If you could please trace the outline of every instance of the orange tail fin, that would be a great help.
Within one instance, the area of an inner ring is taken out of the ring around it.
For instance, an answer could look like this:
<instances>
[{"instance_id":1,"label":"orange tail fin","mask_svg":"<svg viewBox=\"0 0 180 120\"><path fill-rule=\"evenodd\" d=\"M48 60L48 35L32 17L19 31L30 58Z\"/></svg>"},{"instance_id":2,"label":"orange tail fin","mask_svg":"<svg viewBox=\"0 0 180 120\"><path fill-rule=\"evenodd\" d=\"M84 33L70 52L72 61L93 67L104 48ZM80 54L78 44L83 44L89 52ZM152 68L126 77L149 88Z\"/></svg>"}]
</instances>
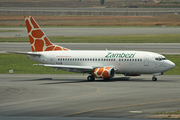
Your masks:
<instances>
[{"instance_id":1,"label":"orange tail fin","mask_svg":"<svg viewBox=\"0 0 180 120\"><path fill-rule=\"evenodd\" d=\"M28 34L29 34L29 38L31 46L33 52L51 51L67 51L71 49L64 48L60 46L58 46L52 43L51 42L39 26L36 22L32 16L25 16L25 20L27 28Z\"/></svg>"}]
</instances>

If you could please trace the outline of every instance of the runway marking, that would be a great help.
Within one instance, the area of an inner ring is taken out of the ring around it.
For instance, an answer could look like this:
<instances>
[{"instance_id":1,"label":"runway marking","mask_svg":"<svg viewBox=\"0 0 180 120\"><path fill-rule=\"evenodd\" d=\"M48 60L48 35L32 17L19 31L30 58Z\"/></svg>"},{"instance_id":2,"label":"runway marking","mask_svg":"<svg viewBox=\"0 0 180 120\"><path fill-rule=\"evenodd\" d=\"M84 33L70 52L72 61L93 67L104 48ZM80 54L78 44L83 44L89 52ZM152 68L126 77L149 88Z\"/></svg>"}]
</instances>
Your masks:
<instances>
[{"instance_id":1,"label":"runway marking","mask_svg":"<svg viewBox=\"0 0 180 120\"><path fill-rule=\"evenodd\" d=\"M97 91L90 93L82 95L68 97L62 98L53 99L49 100L45 100L34 102L26 103L17 105L7 106L9 107L4 107L0 108L0 109L4 109L17 107L22 106L35 104L40 103L50 102L64 99L76 98L81 97L92 95L97 93L101 90L97 87L93 87L93 86L78 84L70 83L63 83L66 84L71 84L81 86L92 88L93 88L97 89Z\"/></svg>"},{"instance_id":2,"label":"runway marking","mask_svg":"<svg viewBox=\"0 0 180 120\"><path fill-rule=\"evenodd\" d=\"M142 111L128 111L131 113L142 113Z\"/></svg>"},{"instance_id":3,"label":"runway marking","mask_svg":"<svg viewBox=\"0 0 180 120\"><path fill-rule=\"evenodd\" d=\"M124 91L125 92L113 92L105 93L101 93L102 95L107 94L111 94L109 95L116 94L122 94L135 93L139 93L143 91L132 91L128 92ZM149 91L145 91L148 92L152 92L157 90L147 90ZM158 90L161 91L165 91L167 89L160 89L162 90ZM178 91L176 90L167 90L170 91ZM145 98L148 99L150 98ZM177 78L179 78L178 76ZM159 97L159 99L160 99L160 98Z\"/></svg>"},{"instance_id":4,"label":"runway marking","mask_svg":"<svg viewBox=\"0 0 180 120\"><path fill-rule=\"evenodd\" d=\"M90 93L88 94L75 96L63 98L58 99L48 100L46 102L54 101L64 99L74 98L79 97L87 96L98 93L100 90L98 87L96 87L85 85L79 85L82 86L93 88L96 88L98 90L96 92ZM78 84L70 83L64 83L67 84L71 84L76 85Z\"/></svg>"},{"instance_id":5,"label":"runway marking","mask_svg":"<svg viewBox=\"0 0 180 120\"><path fill-rule=\"evenodd\" d=\"M117 108L130 107L134 106L147 105L152 104L165 103L172 102L176 102L180 101L180 99L177 100L163 101L156 102L144 103L135 104L129 105L117 106L104 108L100 108L91 110L83 111L74 113L61 116L59 117L66 117L79 114L90 112L102 110L113 109Z\"/></svg>"}]
</instances>

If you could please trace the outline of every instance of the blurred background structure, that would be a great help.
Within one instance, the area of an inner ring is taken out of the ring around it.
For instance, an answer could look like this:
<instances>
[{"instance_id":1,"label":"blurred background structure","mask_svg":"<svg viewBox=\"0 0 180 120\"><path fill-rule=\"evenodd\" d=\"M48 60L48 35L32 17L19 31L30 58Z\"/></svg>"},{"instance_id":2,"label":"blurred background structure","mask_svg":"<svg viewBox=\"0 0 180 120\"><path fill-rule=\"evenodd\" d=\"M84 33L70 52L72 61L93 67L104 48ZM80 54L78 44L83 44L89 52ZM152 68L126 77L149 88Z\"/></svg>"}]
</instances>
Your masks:
<instances>
[{"instance_id":1,"label":"blurred background structure","mask_svg":"<svg viewBox=\"0 0 180 120\"><path fill-rule=\"evenodd\" d=\"M0 7L95 7L100 6L108 8L127 8L125 7L134 8L143 8L151 7L165 8L167 7L176 8L174 7L179 8L180 6L180 0L0 0Z\"/></svg>"},{"instance_id":2,"label":"blurred background structure","mask_svg":"<svg viewBox=\"0 0 180 120\"><path fill-rule=\"evenodd\" d=\"M180 26L180 0L0 0L0 26L20 26L25 25L24 21L23 16L34 16L40 25L49 26L49 25L56 26L163 26L161 25L170 26Z\"/></svg>"}]
</instances>

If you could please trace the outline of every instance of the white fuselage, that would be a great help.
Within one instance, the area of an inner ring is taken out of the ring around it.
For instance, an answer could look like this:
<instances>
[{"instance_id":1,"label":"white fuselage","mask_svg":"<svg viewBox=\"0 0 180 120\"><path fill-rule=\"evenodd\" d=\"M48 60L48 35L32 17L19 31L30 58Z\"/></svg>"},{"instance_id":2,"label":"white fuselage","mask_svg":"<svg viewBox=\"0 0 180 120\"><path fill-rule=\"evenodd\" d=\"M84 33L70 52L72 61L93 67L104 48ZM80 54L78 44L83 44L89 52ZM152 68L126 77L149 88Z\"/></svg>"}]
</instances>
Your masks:
<instances>
[{"instance_id":1,"label":"white fuselage","mask_svg":"<svg viewBox=\"0 0 180 120\"><path fill-rule=\"evenodd\" d=\"M113 67L116 69L116 73L131 74L147 74L162 73L171 69L175 66L174 63L168 60L163 56L159 54L151 52L135 51L81 51L77 51L73 50L71 51L56 51L38 52L42 55L41 56L37 56L29 55L30 59L31 59L40 63L44 64L63 65L84 66L92 66L93 68L104 67L104 66Z\"/></svg>"}]
</instances>

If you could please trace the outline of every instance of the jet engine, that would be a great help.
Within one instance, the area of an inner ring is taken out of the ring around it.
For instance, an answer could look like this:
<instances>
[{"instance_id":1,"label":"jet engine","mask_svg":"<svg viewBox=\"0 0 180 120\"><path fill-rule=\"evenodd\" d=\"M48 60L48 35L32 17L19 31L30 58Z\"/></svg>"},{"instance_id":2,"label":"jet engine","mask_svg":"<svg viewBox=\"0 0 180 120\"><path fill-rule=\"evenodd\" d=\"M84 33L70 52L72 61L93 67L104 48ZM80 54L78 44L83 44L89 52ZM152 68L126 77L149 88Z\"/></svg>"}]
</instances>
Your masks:
<instances>
[{"instance_id":1,"label":"jet engine","mask_svg":"<svg viewBox=\"0 0 180 120\"><path fill-rule=\"evenodd\" d=\"M124 76L141 76L141 74L124 74Z\"/></svg>"},{"instance_id":2,"label":"jet engine","mask_svg":"<svg viewBox=\"0 0 180 120\"><path fill-rule=\"evenodd\" d=\"M110 78L114 77L115 73L115 72L114 68L110 67L103 67L101 68L96 68L94 71L94 76L97 78Z\"/></svg>"}]
</instances>

